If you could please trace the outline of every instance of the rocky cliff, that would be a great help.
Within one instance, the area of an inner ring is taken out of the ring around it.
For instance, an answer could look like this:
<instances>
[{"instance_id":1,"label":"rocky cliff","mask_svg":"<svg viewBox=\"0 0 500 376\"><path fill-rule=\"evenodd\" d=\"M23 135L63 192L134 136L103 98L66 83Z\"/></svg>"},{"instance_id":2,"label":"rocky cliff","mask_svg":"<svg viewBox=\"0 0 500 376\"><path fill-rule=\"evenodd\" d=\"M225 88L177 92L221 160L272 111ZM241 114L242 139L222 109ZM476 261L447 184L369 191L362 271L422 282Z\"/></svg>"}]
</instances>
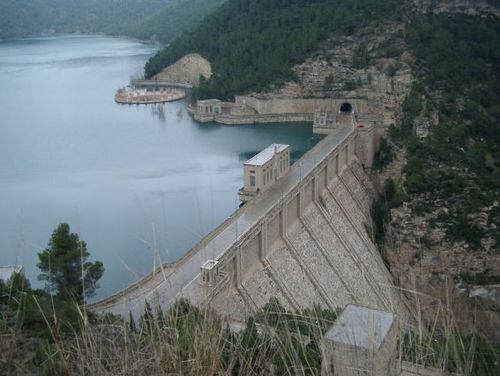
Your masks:
<instances>
[{"instance_id":1,"label":"rocky cliff","mask_svg":"<svg viewBox=\"0 0 500 376\"><path fill-rule=\"evenodd\" d=\"M171 82L194 85L195 86L199 84L200 77L203 77L208 80L212 75L212 71L210 62L202 57L201 55L194 53L185 56L166 68L154 77L153 79L161 80Z\"/></svg>"},{"instance_id":2,"label":"rocky cliff","mask_svg":"<svg viewBox=\"0 0 500 376\"><path fill-rule=\"evenodd\" d=\"M435 14L446 13L464 13L470 15L494 15L499 16L500 12L494 2L489 0L414 0L414 5L417 10L423 12L431 12Z\"/></svg>"}]
</instances>

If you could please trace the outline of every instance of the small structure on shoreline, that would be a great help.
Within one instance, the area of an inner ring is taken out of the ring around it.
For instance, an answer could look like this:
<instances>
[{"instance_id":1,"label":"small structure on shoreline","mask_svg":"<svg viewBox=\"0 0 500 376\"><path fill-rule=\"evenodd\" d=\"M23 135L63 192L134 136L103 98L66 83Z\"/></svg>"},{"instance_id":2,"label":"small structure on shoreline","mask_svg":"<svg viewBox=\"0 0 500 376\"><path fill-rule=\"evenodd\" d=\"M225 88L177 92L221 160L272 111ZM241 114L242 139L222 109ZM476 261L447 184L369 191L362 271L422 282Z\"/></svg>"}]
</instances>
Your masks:
<instances>
[{"instance_id":1,"label":"small structure on shoreline","mask_svg":"<svg viewBox=\"0 0 500 376\"><path fill-rule=\"evenodd\" d=\"M289 145L281 144L273 144L268 147L252 158L246 161L244 165L244 187L239 192L239 197L242 202L247 202L259 193L267 190L278 180L288 172L290 165L290 156Z\"/></svg>"},{"instance_id":2,"label":"small structure on shoreline","mask_svg":"<svg viewBox=\"0 0 500 376\"><path fill-rule=\"evenodd\" d=\"M222 101L217 99L208 99L206 100L198 100L197 103L197 112L201 114L218 114L222 113Z\"/></svg>"},{"instance_id":3,"label":"small structure on shoreline","mask_svg":"<svg viewBox=\"0 0 500 376\"><path fill-rule=\"evenodd\" d=\"M185 98L186 94L185 90L180 88L164 88L144 89L140 89L129 87L118 89L115 98L115 102L122 104L148 104L161 103L179 100Z\"/></svg>"}]
</instances>

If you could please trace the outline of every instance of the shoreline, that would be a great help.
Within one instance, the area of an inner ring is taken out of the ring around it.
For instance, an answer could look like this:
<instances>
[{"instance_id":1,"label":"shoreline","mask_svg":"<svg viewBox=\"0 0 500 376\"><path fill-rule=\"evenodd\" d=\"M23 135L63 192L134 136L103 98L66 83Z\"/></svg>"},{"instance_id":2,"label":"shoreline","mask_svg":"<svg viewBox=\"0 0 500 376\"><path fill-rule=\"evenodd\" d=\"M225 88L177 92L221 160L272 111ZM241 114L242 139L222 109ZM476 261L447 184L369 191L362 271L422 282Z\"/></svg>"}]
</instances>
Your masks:
<instances>
[{"instance_id":1,"label":"shoreline","mask_svg":"<svg viewBox=\"0 0 500 376\"><path fill-rule=\"evenodd\" d=\"M151 44L156 46L161 49L167 45L167 43L156 40L150 39L142 39L131 36L125 35L111 34L95 32L96 33L88 33L68 32L66 33L40 33L22 36L16 36L4 38L0 37L0 42L8 42L22 40L38 39L55 37L107 37L112 38L127 39L131 41L138 42L145 44Z\"/></svg>"}]
</instances>

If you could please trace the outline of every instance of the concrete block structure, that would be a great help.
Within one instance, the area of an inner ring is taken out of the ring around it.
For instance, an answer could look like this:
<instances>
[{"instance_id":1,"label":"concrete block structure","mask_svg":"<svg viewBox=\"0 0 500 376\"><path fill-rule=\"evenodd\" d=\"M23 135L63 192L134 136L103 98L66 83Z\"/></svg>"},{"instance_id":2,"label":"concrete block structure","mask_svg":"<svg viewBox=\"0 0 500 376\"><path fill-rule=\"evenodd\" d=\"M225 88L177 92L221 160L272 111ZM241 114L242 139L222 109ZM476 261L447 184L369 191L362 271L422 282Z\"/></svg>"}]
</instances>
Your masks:
<instances>
[{"instance_id":1,"label":"concrete block structure","mask_svg":"<svg viewBox=\"0 0 500 376\"><path fill-rule=\"evenodd\" d=\"M208 260L201 266L201 270L200 272L202 280L203 283L207 286L212 286L216 284L218 275L218 269L217 267L218 261L214 260Z\"/></svg>"},{"instance_id":2,"label":"concrete block structure","mask_svg":"<svg viewBox=\"0 0 500 376\"><path fill-rule=\"evenodd\" d=\"M222 112L222 101L217 99L208 99L206 100L201 100L197 101L197 111L201 114L218 114Z\"/></svg>"},{"instance_id":3,"label":"concrete block structure","mask_svg":"<svg viewBox=\"0 0 500 376\"><path fill-rule=\"evenodd\" d=\"M244 186L239 192L239 197L242 202L246 202L261 192L264 192L273 185L288 172L290 165L290 150L289 145L281 144L273 144L268 147L244 163Z\"/></svg>"},{"instance_id":4,"label":"concrete block structure","mask_svg":"<svg viewBox=\"0 0 500 376\"><path fill-rule=\"evenodd\" d=\"M314 114L313 125L315 133L328 133L332 130L336 128L336 113L325 109L316 109Z\"/></svg>"},{"instance_id":5,"label":"concrete block structure","mask_svg":"<svg viewBox=\"0 0 500 376\"><path fill-rule=\"evenodd\" d=\"M397 337L398 332L395 317L392 313L352 305L348 305L332 328L328 331L323 339L322 348L322 376L336 375L349 376L387 376L396 375Z\"/></svg>"}]
</instances>

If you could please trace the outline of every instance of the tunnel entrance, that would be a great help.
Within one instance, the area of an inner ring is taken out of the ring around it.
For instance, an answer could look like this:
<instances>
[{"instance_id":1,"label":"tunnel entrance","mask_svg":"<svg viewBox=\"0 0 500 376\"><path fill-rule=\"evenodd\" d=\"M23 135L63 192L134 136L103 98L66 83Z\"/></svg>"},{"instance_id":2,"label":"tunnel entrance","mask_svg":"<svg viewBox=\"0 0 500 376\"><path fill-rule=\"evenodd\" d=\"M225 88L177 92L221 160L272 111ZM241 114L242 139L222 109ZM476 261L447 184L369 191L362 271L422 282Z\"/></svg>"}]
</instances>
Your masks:
<instances>
[{"instance_id":1,"label":"tunnel entrance","mask_svg":"<svg viewBox=\"0 0 500 376\"><path fill-rule=\"evenodd\" d=\"M351 114L353 112L352 109L352 105L349 103L343 103L340 108L340 112L346 114Z\"/></svg>"}]
</instances>

